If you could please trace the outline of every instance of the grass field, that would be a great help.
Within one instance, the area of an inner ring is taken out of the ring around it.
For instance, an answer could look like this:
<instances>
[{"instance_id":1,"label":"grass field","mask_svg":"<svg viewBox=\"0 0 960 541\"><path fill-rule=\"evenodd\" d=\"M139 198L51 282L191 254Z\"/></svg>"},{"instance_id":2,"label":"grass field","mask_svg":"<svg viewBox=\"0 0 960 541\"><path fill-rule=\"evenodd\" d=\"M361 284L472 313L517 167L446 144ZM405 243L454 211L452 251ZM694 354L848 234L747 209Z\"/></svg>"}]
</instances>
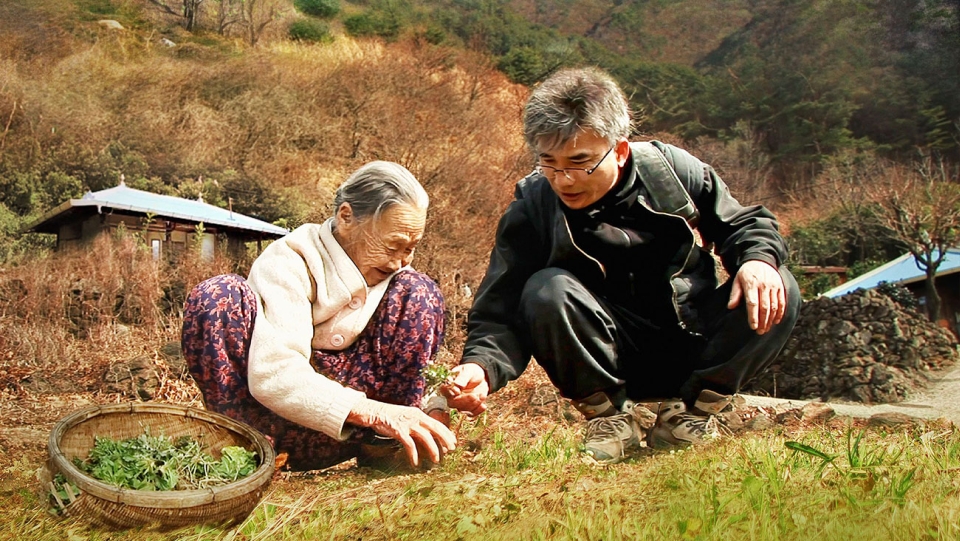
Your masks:
<instances>
[{"instance_id":1,"label":"grass field","mask_svg":"<svg viewBox=\"0 0 960 541\"><path fill-rule=\"evenodd\" d=\"M35 475L44 457L36 444L18 456L8 453L2 458L3 489L0 493L0 538L22 541L91 539L108 540L159 539L202 540L335 539L591 539L810 540L959 539L960 531L960 430L944 422L921 422L893 427L868 427L863 421L837 417L826 424L807 424L788 414L773 428L726 437L705 447L642 451L616 465L600 466L580 453L580 426L560 401L551 408L528 406L527 396L541 384L523 379L500 395L493 411L478 419L455 418L460 447L439 467L419 473L386 473L359 467L352 461L322 472L278 473L260 505L243 523L230 528L195 527L168 533L145 530L110 532L91 529L83 519L55 517Z\"/></svg>"}]
</instances>

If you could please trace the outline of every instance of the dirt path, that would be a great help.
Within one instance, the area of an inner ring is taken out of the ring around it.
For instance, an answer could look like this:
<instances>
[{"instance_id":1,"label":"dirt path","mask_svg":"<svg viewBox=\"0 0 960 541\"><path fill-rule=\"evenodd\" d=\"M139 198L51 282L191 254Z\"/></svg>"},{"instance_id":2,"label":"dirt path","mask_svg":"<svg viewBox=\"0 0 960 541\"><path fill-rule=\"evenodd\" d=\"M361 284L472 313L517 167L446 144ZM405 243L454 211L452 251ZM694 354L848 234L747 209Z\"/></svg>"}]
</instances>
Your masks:
<instances>
[{"instance_id":1,"label":"dirt path","mask_svg":"<svg viewBox=\"0 0 960 541\"><path fill-rule=\"evenodd\" d=\"M840 415L863 418L867 418L879 413L900 413L913 417L927 419L943 418L960 426L960 363L944 370L933 378L925 391L906 401L895 404L864 405L860 403L842 402L829 402L828 404ZM781 399L749 395L744 395L748 405L764 407L773 407L780 406L784 408L801 407L811 401Z\"/></svg>"}]
</instances>

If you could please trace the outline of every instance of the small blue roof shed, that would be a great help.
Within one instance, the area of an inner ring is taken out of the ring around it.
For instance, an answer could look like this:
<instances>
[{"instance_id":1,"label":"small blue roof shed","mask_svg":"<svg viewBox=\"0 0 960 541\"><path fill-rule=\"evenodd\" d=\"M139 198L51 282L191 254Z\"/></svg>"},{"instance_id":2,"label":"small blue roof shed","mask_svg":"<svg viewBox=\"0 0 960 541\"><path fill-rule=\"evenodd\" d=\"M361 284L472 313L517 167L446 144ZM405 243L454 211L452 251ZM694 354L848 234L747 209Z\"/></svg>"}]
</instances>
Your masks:
<instances>
[{"instance_id":1,"label":"small blue roof shed","mask_svg":"<svg viewBox=\"0 0 960 541\"><path fill-rule=\"evenodd\" d=\"M88 192L80 199L72 199L51 210L28 227L37 232L56 233L56 225L66 220L70 220L70 216L84 209L95 209L98 214L115 211L124 211L139 214L153 214L160 218L172 218L188 222L198 223L246 233L261 233L272 239L289 233L287 229L247 216L200 201L192 200L157 194L131 188L123 184L115 187L96 192Z\"/></svg>"},{"instance_id":2,"label":"small blue roof shed","mask_svg":"<svg viewBox=\"0 0 960 541\"><path fill-rule=\"evenodd\" d=\"M833 298L852 292L858 289L871 289L876 287L882 282L904 286L925 280L926 275L912 254L907 253L873 270L844 283L825 292L821 295ZM960 272L960 248L952 248L947 250L946 257L939 267L936 276L939 277Z\"/></svg>"},{"instance_id":3,"label":"small blue roof shed","mask_svg":"<svg viewBox=\"0 0 960 541\"><path fill-rule=\"evenodd\" d=\"M146 238L158 256L169 249L175 251L182 248L191 234L195 233L198 224L203 224L205 253L212 253L215 236L224 236L234 250L246 242L277 239L287 234L288 230L261 220L199 201L157 194L131 188L122 183L118 186L96 192L89 192L79 199L72 199L51 210L26 228L27 231L56 234L58 247L73 245L91 239L105 229L117 228L122 224L133 231L145 228ZM153 219L145 220L149 216Z\"/></svg>"}]
</instances>

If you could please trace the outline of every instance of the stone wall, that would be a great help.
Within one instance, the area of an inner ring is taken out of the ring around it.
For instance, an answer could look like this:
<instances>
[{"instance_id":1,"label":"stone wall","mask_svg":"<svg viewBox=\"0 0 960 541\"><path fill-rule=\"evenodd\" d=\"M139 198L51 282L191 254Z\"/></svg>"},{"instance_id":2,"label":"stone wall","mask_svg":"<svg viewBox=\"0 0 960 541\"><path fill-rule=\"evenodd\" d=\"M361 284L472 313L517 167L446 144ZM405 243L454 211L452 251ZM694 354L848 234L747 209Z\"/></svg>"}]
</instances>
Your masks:
<instances>
[{"instance_id":1,"label":"stone wall","mask_svg":"<svg viewBox=\"0 0 960 541\"><path fill-rule=\"evenodd\" d=\"M798 399L848 400L866 403L892 403L904 400L926 386L932 371L940 370L960 359L955 338L950 332L931 322L915 309L901 305L887 295L874 290L860 290L834 299L823 297L804 303L797 326L783 351L770 368L749 384L742 392Z\"/></svg>"}]
</instances>

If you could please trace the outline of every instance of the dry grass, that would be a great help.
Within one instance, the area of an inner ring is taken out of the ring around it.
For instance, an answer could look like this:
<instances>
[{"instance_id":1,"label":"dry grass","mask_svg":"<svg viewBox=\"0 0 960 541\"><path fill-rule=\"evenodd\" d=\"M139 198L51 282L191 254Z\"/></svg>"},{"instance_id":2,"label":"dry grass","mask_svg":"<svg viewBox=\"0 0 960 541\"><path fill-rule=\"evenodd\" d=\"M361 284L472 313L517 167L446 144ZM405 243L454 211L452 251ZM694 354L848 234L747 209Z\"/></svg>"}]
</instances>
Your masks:
<instances>
[{"instance_id":1,"label":"dry grass","mask_svg":"<svg viewBox=\"0 0 960 541\"><path fill-rule=\"evenodd\" d=\"M465 283L475 288L481 278L498 216L512 193L512 185L530 165L520 137L519 120L526 89L509 83L478 54L406 41L388 45L340 37L331 45L306 45L274 40L251 50L230 40L208 37L209 45L185 44L172 50L155 44L156 35L142 32L104 33L92 21L78 24L95 33L90 41L76 28L62 54L44 56L44 61L8 54L20 34L0 35L0 119L9 119L0 163L20 171L35 171L39 179L51 171L67 172L94 190L114 186L119 174L192 190L201 174L207 182L219 181L223 194L243 201L252 182L284 196L283 211L292 224L326 219L335 188L354 169L373 158L397 161L410 169L424 184L433 201L427 235L415 265L435 278L448 299L457 304L456 288ZM465 308L453 305L452 312L461 313Z\"/></svg>"}]
</instances>

